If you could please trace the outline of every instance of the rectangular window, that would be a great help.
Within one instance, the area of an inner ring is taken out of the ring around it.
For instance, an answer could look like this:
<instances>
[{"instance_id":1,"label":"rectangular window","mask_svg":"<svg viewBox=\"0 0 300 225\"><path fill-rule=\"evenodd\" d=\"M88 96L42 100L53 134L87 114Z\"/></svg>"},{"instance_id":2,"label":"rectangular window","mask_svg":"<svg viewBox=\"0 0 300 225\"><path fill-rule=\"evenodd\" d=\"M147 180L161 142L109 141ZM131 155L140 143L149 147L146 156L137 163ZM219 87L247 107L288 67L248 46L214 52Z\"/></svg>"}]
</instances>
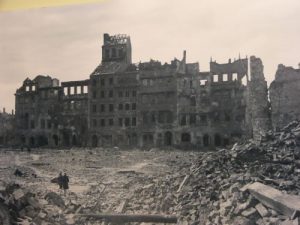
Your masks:
<instances>
[{"instance_id":1,"label":"rectangular window","mask_svg":"<svg viewBox=\"0 0 300 225\"><path fill-rule=\"evenodd\" d=\"M195 114L191 114L190 117L190 124L192 125L196 124L196 115Z\"/></svg>"},{"instance_id":2,"label":"rectangular window","mask_svg":"<svg viewBox=\"0 0 300 225\"><path fill-rule=\"evenodd\" d=\"M213 75L213 82L218 82L219 78L219 76L217 75Z\"/></svg>"},{"instance_id":3,"label":"rectangular window","mask_svg":"<svg viewBox=\"0 0 300 225\"><path fill-rule=\"evenodd\" d=\"M120 103L118 107L119 110L123 110L123 104Z\"/></svg>"},{"instance_id":4,"label":"rectangular window","mask_svg":"<svg viewBox=\"0 0 300 225\"><path fill-rule=\"evenodd\" d=\"M112 126L114 125L114 121L111 117L109 120L109 125Z\"/></svg>"},{"instance_id":5,"label":"rectangular window","mask_svg":"<svg viewBox=\"0 0 300 225\"><path fill-rule=\"evenodd\" d=\"M113 96L113 90L110 90L109 93L109 97L112 98Z\"/></svg>"},{"instance_id":6,"label":"rectangular window","mask_svg":"<svg viewBox=\"0 0 300 225\"><path fill-rule=\"evenodd\" d=\"M132 103L132 110L136 110L136 103Z\"/></svg>"},{"instance_id":7,"label":"rectangular window","mask_svg":"<svg viewBox=\"0 0 300 225\"><path fill-rule=\"evenodd\" d=\"M122 128L123 124L123 118L119 118L119 126L121 126Z\"/></svg>"},{"instance_id":8,"label":"rectangular window","mask_svg":"<svg viewBox=\"0 0 300 225\"><path fill-rule=\"evenodd\" d=\"M132 120L132 126L136 126L136 117L133 117Z\"/></svg>"},{"instance_id":9,"label":"rectangular window","mask_svg":"<svg viewBox=\"0 0 300 225\"><path fill-rule=\"evenodd\" d=\"M103 104L101 104L101 112L105 112L105 105Z\"/></svg>"},{"instance_id":10,"label":"rectangular window","mask_svg":"<svg viewBox=\"0 0 300 225\"><path fill-rule=\"evenodd\" d=\"M77 94L81 94L81 86L77 86L76 88L76 92Z\"/></svg>"},{"instance_id":11,"label":"rectangular window","mask_svg":"<svg viewBox=\"0 0 300 225\"><path fill-rule=\"evenodd\" d=\"M223 74L223 80L224 82L228 81L228 74Z\"/></svg>"},{"instance_id":12,"label":"rectangular window","mask_svg":"<svg viewBox=\"0 0 300 225\"><path fill-rule=\"evenodd\" d=\"M137 92L135 90L133 91L132 92L132 97L136 97Z\"/></svg>"},{"instance_id":13,"label":"rectangular window","mask_svg":"<svg viewBox=\"0 0 300 225\"><path fill-rule=\"evenodd\" d=\"M93 124L92 122L93 127L97 127L97 120L95 119L93 119Z\"/></svg>"},{"instance_id":14,"label":"rectangular window","mask_svg":"<svg viewBox=\"0 0 300 225\"><path fill-rule=\"evenodd\" d=\"M68 94L68 87L64 87L64 95L67 96Z\"/></svg>"},{"instance_id":15,"label":"rectangular window","mask_svg":"<svg viewBox=\"0 0 300 225\"><path fill-rule=\"evenodd\" d=\"M114 105L113 104L109 104L109 111L112 112L114 111Z\"/></svg>"},{"instance_id":16,"label":"rectangular window","mask_svg":"<svg viewBox=\"0 0 300 225\"><path fill-rule=\"evenodd\" d=\"M120 98L123 97L123 93L124 92L120 91L119 90L118 95Z\"/></svg>"},{"instance_id":17,"label":"rectangular window","mask_svg":"<svg viewBox=\"0 0 300 225\"><path fill-rule=\"evenodd\" d=\"M129 110L130 108L130 107L129 103L126 103L125 106L125 110Z\"/></svg>"},{"instance_id":18,"label":"rectangular window","mask_svg":"<svg viewBox=\"0 0 300 225\"><path fill-rule=\"evenodd\" d=\"M95 104L93 105L92 106L92 112L95 113L97 112L97 105Z\"/></svg>"},{"instance_id":19,"label":"rectangular window","mask_svg":"<svg viewBox=\"0 0 300 225\"><path fill-rule=\"evenodd\" d=\"M30 87L28 86L26 86L26 92L29 92L30 91Z\"/></svg>"},{"instance_id":20,"label":"rectangular window","mask_svg":"<svg viewBox=\"0 0 300 225\"><path fill-rule=\"evenodd\" d=\"M93 98L95 99L97 96L97 92L95 91L93 91Z\"/></svg>"},{"instance_id":21,"label":"rectangular window","mask_svg":"<svg viewBox=\"0 0 300 225\"><path fill-rule=\"evenodd\" d=\"M186 115L181 115L180 125L183 126L187 125L186 124Z\"/></svg>"},{"instance_id":22,"label":"rectangular window","mask_svg":"<svg viewBox=\"0 0 300 225\"><path fill-rule=\"evenodd\" d=\"M35 125L34 120L31 120L31 127L30 125L31 129L33 129L35 128Z\"/></svg>"},{"instance_id":23,"label":"rectangular window","mask_svg":"<svg viewBox=\"0 0 300 225\"><path fill-rule=\"evenodd\" d=\"M232 79L233 81L238 80L238 74L237 73L233 73L232 75Z\"/></svg>"},{"instance_id":24,"label":"rectangular window","mask_svg":"<svg viewBox=\"0 0 300 225\"><path fill-rule=\"evenodd\" d=\"M101 98L105 98L105 91L101 91Z\"/></svg>"},{"instance_id":25,"label":"rectangular window","mask_svg":"<svg viewBox=\"0 0 300 225\"><path fill-rule=\"evenodd\" d=\"M129 97L129 91L126 91L125 93L125 97Z\"/></svg>"},{"instance_id":26,"label":"rectangular window","mask_svg":"<svg viewBox=\"0 0 300 225\"><path fill-rule=\"evenodd\" d=\"M109 84L112 85L113 85L113 78L109 78Z\"/></svg>"},{"instance_id":27,"label":"rectangular window","mask_svg":"<svg viewBox=\"0 0 300 225\"><path fill-rule=\"evenodd\" d=\"M50 129L51 129L51 120L47 120L47 128Z\"/></svg>"},{"instance_id":28,"label":"rectangular window","mask_svg":"<svg viewBox=\"0 0 300 225\"><path fill-rule=\"evenodd\" d=\"M45 129L45 120L43 119L41 119L41 129Z\"/></svg>"},{"instance_id":29,"label":"rectangular window","mask_svg":"<svg viewBox=\"0 0 300 225\"><path fill-rule=\"evenodd\" d=\"M125 125L126 127L130 126L130 118L125 118Z\"/></svg>"},{"instance_id":30,"label":"rectangular window","mask_svg":"<svg viewBox=\"0 0 300 225\"><path fill-rule=\"evenodd\" d=\"M70 95L74 95L75 93L75 87L70 87Z\"/></svg>"},{"instance_id":31,"label":"rectangular window","mask_svg":"<svg viewBox=\"0 0 300 225\"><path fill-rule=\"evenodd\" d=\"M105 119L101 119L101 126L104 127L105 127Z\"/></svg>"},{"instance_id":32,"label":"rectangular window","mask_svg":"<svg viewBox=\"0 0 300 225\"><path fill-rule=\"evenodd\" d=\"M83 86L83 93L86 94L88 93L88 86Z\"/></svg>"},{"instance_id":33,"label":"rectangular window","mask_svg":"<svg viewBox=\"0 0 300 225\"><path fill-rule=\"evenodd\" d=\"M105 86L105 79L103 79L105 78L101 79L101 86Z\"/></svg>"}]
</instances>

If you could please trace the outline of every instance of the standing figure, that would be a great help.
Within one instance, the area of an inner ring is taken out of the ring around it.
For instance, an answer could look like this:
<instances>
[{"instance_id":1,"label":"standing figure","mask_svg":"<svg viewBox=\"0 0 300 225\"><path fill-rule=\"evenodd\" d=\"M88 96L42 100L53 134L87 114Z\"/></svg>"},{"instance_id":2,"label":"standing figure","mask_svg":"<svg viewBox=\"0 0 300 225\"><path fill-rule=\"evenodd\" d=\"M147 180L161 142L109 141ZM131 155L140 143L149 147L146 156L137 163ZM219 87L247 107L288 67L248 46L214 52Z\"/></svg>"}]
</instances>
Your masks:
<instances>
[{"instance_id":1,"label":"standing figure","mask_svg":"<svg viewBox=\"0 0 300 225\"><path fill-rule=\"evenodd\" d=\"M63 188L63 177L62 172L60 172L58 178L57 183L58 181L59 189L62 190Z\"/></svg>"},{"instance_id":2,"label":"standing figure","mask_svg":"<svg viewBox=\"0 0 300 225\"><path fill-rule=\"evenodd\" d=\"M64 195L66 195L67 191L69 188L69 178L66 174L65 172L64 175L62 178L63 182L62 181L62 186L64 190Z\"/></svg>"}]
</instances>

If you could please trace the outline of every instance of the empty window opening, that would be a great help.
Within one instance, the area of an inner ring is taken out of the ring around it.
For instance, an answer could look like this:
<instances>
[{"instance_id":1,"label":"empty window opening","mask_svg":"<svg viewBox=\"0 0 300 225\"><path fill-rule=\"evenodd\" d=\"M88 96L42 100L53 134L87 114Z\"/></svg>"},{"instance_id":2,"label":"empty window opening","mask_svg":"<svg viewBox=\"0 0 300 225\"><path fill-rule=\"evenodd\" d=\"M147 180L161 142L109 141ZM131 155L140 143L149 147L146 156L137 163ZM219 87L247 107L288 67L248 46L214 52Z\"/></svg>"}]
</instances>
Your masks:
<instances>
[{"instance_id":1,"label":"empty window opening","mask_svg":"<svg viewBox=\"0 0 300 225\"><path fill-rule=\"evenodd\" d=\"M118 108L119 110L123 110L123 104L119 104Z\"/></svg>"},{"instance_id":2,"label":"empty window opening","mask_svg":"<svg viewBox=\"0 0 300 225\"><path fill-rule=\"evenodd\" d=\"M237 73L233 73L232 75L232 79L233 81L238 80L238 74Z\"/></svg>"},{"instance_id":3,"label":"empty window opening","mask_svg":"<svg viewBox=\"0 0 300 225\"><path fill-rule=\"evenodd\" d=\"M186 119L186 115L181 115L180 125L183 126L185 126L187 123Z\"/></svg>"},{"instance_id":4,"label":"empty window opening","mask_svg":"<svg viewBox=\"0 0 300 225\"><path fill-rule=\"evenodd\" d=\"M123 125L123 118L119 118L119 126L122 127Z\"/></svg>"},{"instance_id":5,"label":"empty window opening","mask_svg":"<svg viewBox=\"0 0 300 225\"><path fill-rule=\"evenodd\" d=\"M86 94L88 93L88 86L84 86L83 89L83 93Z\"/></svg>"},{"instance_id":6,"label":"empty window opening","mask_svg":"<svg viewBox=\"0 0 300 225\"><path fill-rule=\"evenodd\" d=\"M82 87L78 86L76 88L76 94L81 94L81 88Z\"/></svg>"},{"instance_id":7,"label":"empty window opening","mask_svg":"<svg viewBox=\"0 0 300 225\"><path fill-rule=\"evenodd\" d=\"M190 117L190 124L192 125L196 124L196 115L195 114L191 114Z\"/></svg>"},{"instance_id":8,"label":"empty window opening","mask_svg":"<svg viewBox=\"0 0 300 225\"><path fill-rule=\"evenodd\" d=\"M75 91L75 87L70 87L70 95L74 95Z\"/></svg>"},{"instance_id":9,"label":"empty window opening","mask_svg":"<svg viewBox=\"0 0 300 225\"><path fill-rule=\"evenodd\" d=\"M136 126L136 117L133 117L132 120L132 126Z\"/></svg>"},{"instance_id":10,"label":"empty window opening","mask_svg":"<svg viewBox=\"0 0 300 225\"><path fill-rule=\"evenodd\" d=\"M105 105L103 104L101 104L100 108L101 106L101 112L105 112Z\"/></svg>"},{"instance_id":11,"label":"empty window opening","mask_svg":"<svg viewBox=\"0 0 300 225\"><path fill-rule=\"evenodd\" d=\"M97 127L97 120L95 119L92 120L92 125L93 127Z\"/></svg>"},{"instance_id":12,"label":"empty window opening","mask_svg":"<svg viewBox=\"0 0 300 225\"><path fill-rule=\"evenodd\" d=\"M101 91L101 98L105 98L105 91Z\"/></svg>"},{"instance_id":13,"label":"empty window opening","mask_svg":"<svg viewBox=\"0 0 300 225\"><path fill-rule=\"evenodd\" d=\"M95 99L97 96L97 92L95 91L93 91L93 98Z\"/></svg>"},{"instance_id":14,"label":"empty window opening","mask_svg":"<svg viewBox=\"0 0 300 225\"><path fill-rule=\"evenodd\" d=\"M204 80L199 80L200 86L205 86L207 84L207 80L203 79Z\"/></svg>"},{"instance_id":15,"label":"empty window opening","mask_svg":"<svg viewBox=\"0 0 300 225\"><path fill-rule=\"evenodd\" d=\"M119 97L123 97L123 92L121 91L119 91L118 94Z\"/></svg>"},{"instance_id":16,"label":"empty window opening","mask_svg":"<svg viewBox=\"0 0 300 225\"><path fill-rule=\"evenodd\" d=\"M245 86L247 86L248 81L247 80L247 76L244 76L241 81L243 82L241 83Z\"/></svg>"},{"instance_id":17,"label":"empty window opening","mask_svg":"<svg viewBox=\"0 0 300 225\"><path fill-rule=\"evenodd\" d=\"M213 82L218 82L219 80L219 75L213 75Z\"/></svg>"},{"instance_id":18,"label":"empty window opening","mask_svg":"<svg viewBox=\"0 0 300 225\"><path fill-rule=\"evenodd\" d=\"M32 91L35 91L36 90L36 86L34 84L32 87Z\"/></svg>"},{"instance_id":19,"label":"empty window opening","mask_svg":"<svg viewBox=\"0 0 300 225\"><path fill-rule=\"evenodd\" d=\"M30 86L26 86L25 90L26 88L26 92L29 92L30 90Z\"/></svg>"},{"instance_id":20,"label":"empty window opening","mask_svg":"<svg viewBox=\"0 0 300 225\"><path fill-rule=\"evenodd\" d=\"M111 117L109 120L109 125L112 126L114 125L114 121Z\"/></svg>"},{"instance_id":21,"label":"empty window opening","mask_svg":"<svg viewBox=\"0 0 300 225\"><path fill-rule=\"evenodd\" d=\"M112 98L113 96L113 91L111 89L109 92L109 97Z\"/></svg>"},{"instance_id":22,"label":"empty window opening","mask_svg":"<svg viewBox=\"0 0 300 225\"><path fill-rule=\"evenodd\" d=\"M125 110L129 110L130 108L130 106L127 102L125 105Z\"/></svg>"},{"instance_id":23,"label":"empty window opening","mask_svg":"<svg viewBox=\"0 0 300 225\"><path fill-rule=\"evenodd\" d=\"M132 103L132 110L136 110L136 103Z\"/></svg>"},{"instance_id":24,"label":"empty window opening","mask_svg":"<svg viewBox=\"0 0 300 225\"><path fill-rule=\"evenodd\" d=\"M64 94L66 97L69 93L68 92L68 87L64 87Z\"/></svg>"},{"instance_id":25,"label":"empty window opening","mask_svg":"<svg viewBox=\"0 0 300 225\"><path fill-rule=\"evenodd\" d=\"M223 74L223 80L224 82L228 81L228 74Z\"/></svg>"},{"instance_id":26,"label":"empty window opening","mask_svg":"<svg viewBox=\"0 0 300 225\"><path fill-rule=\"evenodd\" d=\"M102 127L105 127L105 119L101 119L100 123Z\"/></svg>"},{"instance_id":27,"label":"empty window opening","mask_svg":"<svg viewBox=\"0 0 300 225\"><path fill-rule=\"evenodd\" d=\"M125 125L126 127L130 126L130 118L125 118Z\"/></svg>"},{"instance_id":28,"label":"empty window opening","mask_svg":"<svg viewBox=\"0 0 300 225\"><path fill-rule=\"evenodd\" d=\"M109 111L112 112L114 111L114 105L113 104L109 104Z\"/></svg>"}]
</instances>

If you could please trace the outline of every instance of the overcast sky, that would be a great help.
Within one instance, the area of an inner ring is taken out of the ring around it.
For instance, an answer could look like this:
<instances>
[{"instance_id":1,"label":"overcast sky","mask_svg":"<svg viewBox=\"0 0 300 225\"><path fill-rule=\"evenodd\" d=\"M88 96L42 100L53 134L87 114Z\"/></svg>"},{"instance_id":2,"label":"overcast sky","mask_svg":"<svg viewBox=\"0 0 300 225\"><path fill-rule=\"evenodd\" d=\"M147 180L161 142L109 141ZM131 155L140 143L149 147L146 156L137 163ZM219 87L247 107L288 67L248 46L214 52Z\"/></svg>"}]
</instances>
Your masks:
<instances>
[{"instance_id":1,"label":"overcast sky","mask_svg":"<svg viewBox=\"0 0 300 225\"><path fill-rule=\"evenodd\" d=\"M5 107L9 111L14 108L14 94L17 89L27 77L32 79L39 74L51 75L62 81L87 79L92 71L101 62L101 47L104 33L116 34L123 33L130 35L132 44L134 62L145 61L151 58L167 62L176 57L181 59L183 50L187 50L187 62L200 62L200 71L207 71L209 67L210 56L219 63L225 63L230 58L237 58L240 52L241 57L256 55L262 59L265 67L265 75L268 83L272 82L278 64L282 63L289 66L297 67L300 60L300 0L184 0L107 0L100 3L13 11L0 13L0 108Z\"/></svg>"}]
</instances>

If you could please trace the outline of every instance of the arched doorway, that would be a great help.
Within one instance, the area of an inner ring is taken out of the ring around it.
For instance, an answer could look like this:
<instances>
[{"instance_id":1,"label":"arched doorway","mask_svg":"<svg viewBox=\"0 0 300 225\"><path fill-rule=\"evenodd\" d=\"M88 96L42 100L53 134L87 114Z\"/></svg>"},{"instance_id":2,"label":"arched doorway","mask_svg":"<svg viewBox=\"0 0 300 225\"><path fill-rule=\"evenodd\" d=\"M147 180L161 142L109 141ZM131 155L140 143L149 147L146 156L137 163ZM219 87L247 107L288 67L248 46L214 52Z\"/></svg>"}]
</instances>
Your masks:
<instances>
[{"instance_id":1,"label":"arched doorway","mask_svg":"<svg viewBox=\"0 0 300 225\"><path fill-rule=\"evenodd\" d=\"M203 143L204 147L208 147L209 145L209 141L210 143L209 139L209 135L207 134L206 133L203 137Z\"/></svg>"},{"instance_id":2,"label":"arched doorway","mask_svg":"<svg viewBox=\"0 0 300 225\"><path fill-rule=\"evenodd\" d=\"M47 137L41 135L39 136L38 137L38 145L40 146L44 146L48 145L48 141Z\"/></svg>"},{"instance_id":3,"label":"arched doorway","mask_svg":"<svg viewBox=\"0 0 300 225\"><path fill-rule=\"evenodd\" d=\"M214 138L215 146L217 147L221 146L222 142L221 137L219 134L215 134Z\"/></svg>"},{"instance_id":4,"label":"arched doorway","mask_svg":"<svg viewBox=\"0 0 300 225\"><path fill-rule=\"evenodd\" d=\"M97 147L98 145L98 137L95 135L93 135L92 138L92 147Z\"/></svg>"},{"instance_id":5,"label":"arched doorway","mask_svg":"<svg viewBox=\"0 0 300 225\"><path fill-rule=\"evenodd\" d=\"M164 136L164 143L167 147L168 146L172 145L172 133L169 131L167 131Z\"/></svg>"},{"instance_id":6,"label":"arched doorway","mask_svg":"<svg viewBox=\"0 0 300 225\"><path fill-rule=\"evenodd\" d=\"M181 138L181 142L186 143L190 143L191 141L191 137L189 133L182 133Z\"/></svg>"},{"instance_id":7,"label":"arched doorway","mask_svg":"<svg viewBox=\"0 0 300 225\"><path fill-rule=\"evenodd\" d=\"M34 137L30 137L30 145L31 147L35 146L35 141Z\"/></svg>"},{"instance_id":8,"label":"arched doorway","mask_svg":"<svg viewBox=\"0 0 300 225\"><path fill-rule=\"evenodd\" d=\"M72 138L72 146L76 146L77 144L77 139L76 135L73 135Z\"/></svg>"},{"instance_id":9,"label":"arched doorway","mask_svg":"<svg viewBox=\"0 0 300 225\"><path fill-rule=\"evenodd\" d=\"M55 146L58 146L58 136L57 135L53 135L52 139L53 137L53 142Z\"/></svg>"}]
</instances>

